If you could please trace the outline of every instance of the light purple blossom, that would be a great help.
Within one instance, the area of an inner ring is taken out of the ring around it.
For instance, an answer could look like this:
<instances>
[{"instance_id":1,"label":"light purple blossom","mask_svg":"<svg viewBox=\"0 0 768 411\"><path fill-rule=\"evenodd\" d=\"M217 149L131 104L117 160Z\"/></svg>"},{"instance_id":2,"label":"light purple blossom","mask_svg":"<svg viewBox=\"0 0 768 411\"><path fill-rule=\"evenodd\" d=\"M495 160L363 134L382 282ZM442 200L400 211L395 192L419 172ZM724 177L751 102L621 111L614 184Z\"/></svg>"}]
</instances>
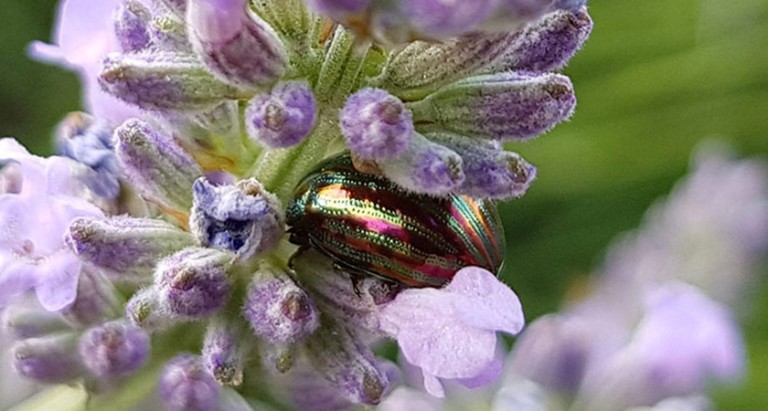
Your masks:
<instances>
[{"instance_id":1,"label":"light purple blossom","mask_svg":"<svg viewBox=\"0 0 768 411\"><path fill-rule=\"evenodd\" d=\"M404 358L422 369L426 389L435 396L443 396L444 392L438 378L468 380L475 380L468 383L485 384L497 376L492 374L499 371L494 364L497 337L496 332L501 331L511 334L517 334L522 328L524 321L520 303L515 293L489 272L478 267L468 267L458 271L449 285L442 289L427 288L402 290L394 300L382 306L380 310L381 330L397 340Z\"/></svg>"},{"instance_id":2,"label":"light purple blossom","mask_svg":"<svg viewBox=\"0 0 768 411\"><path fill-rule=\"evenodd\" d=\"M293 146L304 140L310 133L315 125L317 114L317 103L310 87L307 83L292 81L279 84L268 93L257 95L248 103L245 114L245 123L249 136L259 143L272 148L281 148Z\"/></svg>"},{"instance_id":3,"label":"light purple blossom","mask_svg":"<svg viewBox=\"0 0 768 411\"><path fill-rule=\"evenodd\" d=\"M120 49L114 33L113 14L121 0L111 0L94 1L86 0L63 0L59 6L57 22L54 34L54 45L37 42L31 43L29 51L31 56L42 61L58 64L77 72L80 76L84 89L84 101L87 111L110 122L114 126L129 118L139 116L141 112L127 105L103 91L99 85L97 79L103 60L108 53Z\"/></svg>"},{"instance_id":4,"label":"light purple blossom","mask_svg":"<svg viewBox=\"0 0 768 411\"><path fill-rule=\"evenodd\" d=\"M341 130L352 152L364 159L388 159L399 155L405 150L413 137L414 129L411 113L400 100L382 89L366 88L355 93L347 99L340 113Z\"/></svg>"},{"instance_id":5,"label":"light purple blossom","mask_svg":"<svg viewBox=\"0 0 768 411\"><path fill-rule=\"evenodd\" d=\"M0 144L0 159L4 162L15 162L21 167L19 175L14 176L17 181L10 185L17 190L0 194L0 281L0 306L5 305L14 297L28 290L34 290L41 304L48 310L55 311L66 307L74 301L82 262L64 245L64 235L71 220L80 216L101 217L103 212L82 198L89 196L88 191L74 176L80 165L71 160L60 157L43 158L31 155L13 139L1 139Z\"/></svg>"},{"instance_id":6,"label":"light purple blossom","mask_svg":"<svg viewBox=\"0 0 768 411\"><path fill-rule=\"evenodd\" d=\"M124 377L133 373L142 367L148 356L150 348L149 335L143 330L123 322L111 322L90 329L84 333L79 342L79 353L84 364L91 373L100 378L113 378Z\"/></svg>"}]
</instances>

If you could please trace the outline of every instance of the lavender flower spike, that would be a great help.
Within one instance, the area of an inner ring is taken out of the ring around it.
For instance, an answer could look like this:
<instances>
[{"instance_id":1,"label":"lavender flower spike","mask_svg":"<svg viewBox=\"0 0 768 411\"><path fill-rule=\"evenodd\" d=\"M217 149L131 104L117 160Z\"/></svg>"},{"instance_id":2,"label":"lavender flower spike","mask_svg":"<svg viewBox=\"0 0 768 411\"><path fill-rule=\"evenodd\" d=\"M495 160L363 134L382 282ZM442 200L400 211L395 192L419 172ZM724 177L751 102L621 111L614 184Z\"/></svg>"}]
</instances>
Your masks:
<instances>
[{"instance_id":1,"label":"lavender flower spike","mask_svg":"<svg viewBox=\"0 0 768 411\"><path fill-rule=\"evenodd\" d=\"M426 390L435 396L441 397L445 394L438 378L457 379L474 384L486 383L495 378L500 370L495 362L496 330L516 335L522 328L524 321L520 303L514 292L501 282L491 273L479 267L467 267L458 271L449 285L442 289L407 289L400 292L393 302L382 305L380 309L381 331L396 339L403 355L408 362L422 369Z\"/></svg>"},{"instance_id":2,"label":"lavender flower spike","mask_svg":"<svg viewBox=\"0 0 768 411\"><path fill-rule=\"evenodd\" d=\"M413 137L414 127L410 112L400 100L381 89L367 88L357 92L349 97L340 113L341 130L352 152L359 157L365 159L389 159L397 156L405 151Z\"/></svg>"},{"instance_id":3,"label":"lavender flower spike","mask_svg":"<svg viewBox=\"0 0 768 411\"><path fill-rule=\"evenodd\" d=\"M313 302L304 290L297 286L293 280L285 273L276 271L278 269L262 265L250 285L243 310L243 314L250 324L255 334L273 344L281 345L300 341L315 331L319 324L319 314Z\"/></svg>"},{"instance_id":4,"label":"lavender flower spike","mask_svg":"<svg viewBox=\"0 0 768 411\"><path fill-rule=\"evenodd\" d=\"M117 281L142 282L146 283L150 280L156 261L161 258L194 244L194 238L188 233L162 220L117 216L108 219L80 218L72 220L65 241L73 252L82 260L95 266Z\"/></svg>"},{"instance_id":5,"label":"lavender flower spike","mask_svg":"<svg viewBox=\"0 0 768 411\"><path fill-rule=\"evenodd\" d=\"M160 261L157 265L155 273L155 285L162 305L166 306L171 313L178 316L192 318L199 318L209 316L224 305L228 301L231 285L227 275L227 271L233 258L233 254L213 249L190 247Z\"/></svg>"},{"instance_id":6,"label":"lavender flower spike","mask_svg":"<svg viewBox=\"0 0 768 411\"><path fill-rule=\"evenodd\" d=\"M84 333L80 340L79 347L79 353L86 368L96 377L103 379L115 378L128 376L141 368L147 358L150 347L149 337L145 331L134 326L119 321L104 324L90 329Z\"/></svg>"},{"instance_id":7,"label":"lavender flower spike","mask_svg":"<svg viewBox=\"0 0 768 411\"><path fill-rule=\"evenodd\" d=\"M284 226L279 201L254 179L242 180L233 185L215 186L204 178L200 178L193 184L194 198L190 226L201 245L234 252L239 260L244 260L268 250L275 246L284 233Z\"/></svg>"},{"instance_id":8,"label":"lavender flower spike","mask_svg":"<svg viewBox=\"0 0 768 411\"><path fill-rule=\"evenodd\" d=\"M189 154L185 152L172 137L159 132L147 123L137 119L127 121L115 130L116 148L118 156L130 181L135 185L146 199L157 203L167 208L185 212L192 207L192 196L191 187L195 180L203 174L199 166Z\"/></svg>"},{"instance_id":9,"label":"lavender flower spike","mask_svg":"<svg viewBox=\"0 0 768 411\"><path fill-rule=\"evenodd\" d=\"M272 148L281 148L293 146L304 140L310 133L314 127L317 115L317 104L311 89L307 83L303 82L292 81L279 84L268 93L255 96L248 104L245 114L245 123L249 136L262 145Z\"/></svg>"},{"instance_id":10,"label":"lavender flower spike","mask_svg":"<svg viewBox=\"0 0 768 411\"><path fill-rule=\"evenodd\" d=\"M237 386L242 384L246 358L248 353L249 343L241 331L239 325L233 321L229 322L218 319L209 324L203 343L202 356L205 366L219 384Z\"/></svg>"},{"instance_id":11,"label":"lavender flower spike","mask_svg":"<svg viewBox=\"0 0 768 411\"><path fill-rule=\"evenodd\" d=\"M498 140L523 139L534 137L546 131L572 114L576 102L572 84L567 77L557 74L546 74L538 76L516 73L499 73L471 77L443 88L425 99L409 105L414 114L414 120L421 125L421 130L436 130L447 131L465 136Z\"/></svg>"},{"instance_id":12,"label":"lavender flower spike","mask_svg":"<svg viewBox=\"0 0 768 411\"><path fill-rule=\"evenodd\" d=\"M275 82L285 71L287 60L283 44L271 27L259 17L250 11L247 0L189 0L187 6L187 22L190 33L190 40L195 51L207 67L221 80L241 88L252 89L268 85Z\"/></svg>"},{"instance_id":13,"label":"lavender flower spike","mask_svg":"<svg viewBox=\"0 0 768 411\"><path fill-rule=\"evenodd\" d=\"M183 354L176 357L166 364L160 376L159 385L159 394L169 411L208 411L216 409L221 393L221 388L210 373L206 370L200 357L189 354Z\"/></svg>"}]
</instances>

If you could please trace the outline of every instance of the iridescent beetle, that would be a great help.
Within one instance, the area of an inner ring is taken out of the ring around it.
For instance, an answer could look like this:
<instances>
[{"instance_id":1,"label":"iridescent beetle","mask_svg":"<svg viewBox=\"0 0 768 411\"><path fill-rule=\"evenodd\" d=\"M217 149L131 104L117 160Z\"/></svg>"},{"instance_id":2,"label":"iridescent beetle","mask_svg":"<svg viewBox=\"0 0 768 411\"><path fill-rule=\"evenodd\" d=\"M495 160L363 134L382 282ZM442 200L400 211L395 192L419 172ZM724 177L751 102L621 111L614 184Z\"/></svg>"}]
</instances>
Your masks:
<instances>
[{"instance_id":1,"label":"iridescent beetle","mask_svg":"<svg viewBox=\"0 0 768 411\"><path fill-rule=\"evenodd\" d=\"M372 275L387 280L414 287L440 287L449 281L458 270L466 266L479 266L497 274L503 261L504 239L502 228L494 205L489 201L478 201L466 196L452 195L442 198L406 192L385 178L363 173L355 169L349 154L344 154L325 161L299 183L295 191L295 195L287 210L287 223L290 227L290 241L299 245L313 247L333 259L336 266L354 274Z\"/></svg>"}]
</instances>

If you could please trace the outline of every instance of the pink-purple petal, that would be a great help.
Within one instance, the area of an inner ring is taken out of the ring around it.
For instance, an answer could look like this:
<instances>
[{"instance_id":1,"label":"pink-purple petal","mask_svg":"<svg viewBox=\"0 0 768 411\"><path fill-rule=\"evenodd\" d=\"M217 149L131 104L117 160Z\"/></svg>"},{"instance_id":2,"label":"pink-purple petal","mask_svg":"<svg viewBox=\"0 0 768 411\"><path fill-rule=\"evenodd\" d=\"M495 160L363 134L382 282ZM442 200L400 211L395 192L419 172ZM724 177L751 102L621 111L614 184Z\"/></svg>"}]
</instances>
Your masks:
<instances>
[{"instance_id":1,"label":"pink-purple petal","mask_svg":"<svg viewBox=\"0 0 768 411\"><path fill-rule=\"evenodd\" d=\"M511 334L516 334L521 330L524 324L524 320L521 303L515 293L491 273L479 267L467 267L458 271L450 284L444 290L456 294L452 300L458 318L466 324L480 329L501 331Z\"/></svg>"}]
</instances>

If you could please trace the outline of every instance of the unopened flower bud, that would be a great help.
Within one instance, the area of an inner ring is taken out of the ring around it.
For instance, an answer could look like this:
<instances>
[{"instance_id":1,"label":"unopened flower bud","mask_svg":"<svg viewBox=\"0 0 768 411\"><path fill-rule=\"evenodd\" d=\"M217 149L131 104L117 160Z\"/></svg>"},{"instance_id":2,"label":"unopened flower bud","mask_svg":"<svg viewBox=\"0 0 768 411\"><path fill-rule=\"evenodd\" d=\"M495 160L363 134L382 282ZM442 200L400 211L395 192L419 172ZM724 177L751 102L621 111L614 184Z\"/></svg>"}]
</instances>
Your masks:
<instances>
[{"instance_id":1,"label":"unopened flower bud","mask_svg":"<svg viewBox=\"0 0 768 411\"><path fill-rule=\"evenodd\" d=\"M55 132L56 143L59 154L74 160L89 167L94 173L88 175L84 182L97 195L110 199L116 198L120 191L119 175L121 170L114 149L112 138L113 129L105 123L85 113L79 112L72 112L64 120L59 123Z\"/></svg>"},{"instance_id":2,"label":"unopened flower bud","mask_svg":"<svg viewBox=\"0 0 768 411\"><path fill-rule=\"evenodd\" d=\"M202 353L204 364L219 384L237 386L242 383L245 362L249 347L243 332L237 324L228 323L220 320L213 322L209 325L204 339Z\"/></svg>"},{"instance_id":3,"label":"unopened flower bud","mask_svg":"<svg viewBox=\"0 0 768 411\"><path fill-rule=\"evenodd\" d=\"M465 178L461 157L455 152L441 145L431 141L416 132L412 141L404 153L392 159L378 162L378 166L387 178L406 189L416 192L439 195L445 194L452 191L461 185Z\"/></svg>"},{"instance_id":4,"label":"unopened flower bud","mask_svg":"<svg viewBox=\"0 0 768 411\"><path fill-rule=\"evenodd\" d=\"M116 146L118 156L130 181L135 185L146 199L158 203L167 208L186 211L192 207L192 194L191 187L195 180L202 175L202 170L190 155L184 151L172 137L158 131L148 124L138 119L130 119L115 130Z\"/></svg>"},{"instance_id":5,"label":"unopened flower bud","mask_svg":"<svg viewBox=\"0 0 768 411\"><path fill-rule=\"evenodd\" d=\"M357 404L375 405L379 402L386 391L389 382L386 374L378 368L372 352L349 330L343 326L328 319L324 319L321 328L306 340L305 347L305 352L310 363L339 393Z\"/></svg>"},{"instance_id":6,"label":"unopened flower bud","mask_svg":"<svg viewBox=\"0 0 768 411\"><path fill-rule=\"evenodd\" d=\"M480 70L491 64L504 53L510 42L514 40L514 34L492 34L474 33L448 40L441 43L434 43L418 41L409 44L400 50L392 53L381 75L374 80L372 85L386 90L405 101L416 100L445 85L456 81Z\"/></svg>"},{"instance_id":7,"label":"unopened flower bud","mask_svg":"<svg viewBox=\"0 0 768 411\"><path fill-rule=\"evenodd\" d=\"M284 228L278 200L264 189L255 179L242 180L233 185L215 186L202 177L194 183L194 205L190 219L191 230L196 236L201 245L234 252L241 261L274 247L282 236Z\"/></svg>"},{"instance_id":8,"label":"unopened flower bud","mask_svg":"<svg viewBox=\"0 0 768 411\"><path fill-rule=\"evenodd\" d=\"M80 339L79 346L80 357L88 370L95 376L99 378L115 378L122 377L132 374L142 367L148 355L150 347L149 337L145 331L134 326L119 321L104 324L86 331Z\"/></svg>"},{"instance_id":9,"label":"unopened flower bud","mask_svg":"<svg viewBox=\"0 0 768 411\"><path fill-rule=\"evenodd\" d=\"M39 337L58 332L68 330L70 327L58 313L47 311L38 304L36 300L29 298L18 300L0 310L0 328L7 332L12 338L18 340Z\"/></svg>"},{"instance_id":10,"label":"unopened flower bud","mask_svg":"<svg viewBox=\"0 0 768 411\"><path fill-rule=\"evenodd\" d=\"M77 352L77 337L73 334L58 334L39 338L33 338L20 341L11 348L13 359L13 368L22 376L45 383L61 383L73 380L81 376L84 371Z\"/></svg>"},{"instance_id":11,"label":"unopened flower bud","mask_svg":"<svg viewBox=\"0 0 768 411\"><path fill-rule=\"evenodd\" d=\"M201 357L188 354L182 354L169 361L162 370L159 381L159 394L165 406L170 411L208 411L216 409L221 393L221 388L210 373L206 370Z\"/></svg>"},{"instance_id":12,"label":"unopened flower bud","mask_svg":"<svg viewBox=\"0 0 768 411\"><path fill-rule=\"evenodd\" d=\"M190 32L190 40L195 51L207 67L221 80L241 88L250 89L268 85L276 81L284 73L287 63L287 58L282 42L270 26L259 17L250 11L247 0L189 0L187 7L187 21Z\"/></svg>"},{"instance_id":13,"label":"unopened flower bud","mask_svg":"<svg viewBox=\"0 0 768 411\"><path fill-rule=\"evenodd\" d=\"M535 21L552 7L553 0L499 0L493 14L483 24L484 29L493 31L516 32L530 23Z\"/></svg>"},{"instance_id":14,"label":"unopened flower bud","mask_svg":"<svg viewBox=\"0 0 768 411\"><path fill-rule=\"evenodd\" d=\"M462 157L465 179L461 186L456 190L457 193L479 198L490 198L503 199L520 197L526 192L536 175L536 168L524 160L516 153L503 150L501 144L495 141L484 141L443 133L435 133L426 135L431 139L451 149Z\"/></svg>"},{"instance_id":15,"label":"unopened flower bud","mask_svg":"<svg viewBox=\"0 0 768 411\"><path fill-rule=\"evenodd\" d=\"M307 83L292 81L279 84L268 93L255 96L249 103L245 113L245 123L249 136L262 145L272 148L282 148L296 145L305 139L311 132L315 124L317 113L317 105L312 91Z\"/></svg>"},{"instance_id":16,"label":"unopened flower bud","mask_svg":"<svg viewBox=\"0 0 768 411\"><path fill-rule=\"evenodd\" d=\"M243 311L244 315L249 322L255 334L273 344L282 344L293 343L305 338L317 329L319 314L309 295L284 273L274 272L270 268L262 267L249 287Z\"/></svg>"},{"instance_id":17,"label":"unopened flower bud","mask_svg":"<svg viewBox=\"0 0 768 411\"><path fill-rule=\"evenodd\" d=\"M152 287L147 287L136 292L127 303L125 309L126 317L136 326L151 332L164 329L179 322L179 317L170 312L169 307L163 303L156 289Z\"/></svg>"},{"instance_id":18,"label":"unopened flower bud","mask_svg":"<svg viewBox=\"0 0 768 411\"><path fill-rule=\"evenodd\" d=\"M195 239L188 233L162 220L116 216L105 220L83 217L73 220L65 239L71 250L82 260L96 266L116 280L138 282L149 282L157 260L193 244Z\"/></svg>"},{"instance_id":19,"label":"unopened flower bud","mask_svg":"<svg viewBox=\"0 0 768 411\"><path fill-rule=\"evenodd\" d=\"M450 132L465 136L499 140L532 138L546 131L572 114L576 101L572 84L567 77L557 74L546 74L538 76L516 73L499 73L471 77L443 88L425 99L410 105L416 122L422 124L425 130L434 129Z\"/></svg>"},{"instance_id":20,"label":"unopened flower bud","mask_svg":"<svg viewBox=\"0 0 768 411\"><path fill-rule=\"evenodd\" d=\"M140 53L123 54L111 53L105 59L104 66L98 78L99 83L104 91L125 102L146 110L155 110L159 111L172 110L186 111L203 109L213 107L228 98L240 98L242 93L235 88L214 78L200 62L194 54L184 52L164 51L147 51Z\"/></svg>"},{"instance_id":21,"label":"unopened flower bud","mask_svg":"<svg viewBox=\"0 0 768 411\"><path fill-rule=\"evenodd\" d=\"M208 316L223 306L228 300L231 287L227 272L234 256L230 253L207 248L189 247L160 261L157 265L155 273L155 285L162 304L166 306L172 314L184 317L198 318Z\"/></svg>"},{"instance_id":22,"label":"unopened flower bud","mask_svg":"<svg viewBox=\"0 0 768 411\"><path fill-rule=\"evenodd\" d=\"M363 159L388 159L398 156L404 152L413 138L414 126L410 112L400 100L381 89L367 88L357 92L349 97L340 113L341 131L353 153Z\"/></svg>"},{"instance_id":23,"label":"unopened flower bud","mask_svg":"<svg viewBox=\"0 0 768 411\"><path fill-rule=\"evenodd\" d=\"M78 325L88 325L97 323L107 319L116 317L121 314L121 302L113 285L99 270L85 265L81 271L78 281L77 295L74 302L62 311L62 315L67 319Z\"/></svg>"},{"instance_id":24,"label":"unopened flower bud","mask_svg":"<svg viewBox=\"0 0 768 411\"><path fill-rule=\"evenodd\" d=\"M124 52L135 52L140 51L146 48L150 45L150 39L147 27L151 17L150 11L140 2L136 0L127 0L120 3L115 13L114 19L115 33L120 49Z\"/></svg>"},{"instance_id":25,"label":"unopened flower bud","mask_svg":"<svg viewBox=\"0 0 768 411\"><path fill-rule=\"evenodd\" d=\"M147 28L150 37L151 45L160 50L168 51L181 50L186 50L191 47L187 37L187 31L182 17L171 12L154 15Z\"/></svg>"},{"instance_id":26,"label":"unopened flower bud","mask_svg":"<svg viewBox=\"0 0 768 411\"><path fill-rule=\"evenodd\" d=\"M188 0L155 0L155 2L160 4L167 9L181 16L185 14L187 6Z\"/></svg>"},{"instance_id":27,"label":"unopened flower bud","mask_svg":"<svg viewBox=\"0 0 768 411\"><path fill-rule=\"evenodd\" d=\"M563 67L583 44L591 32L593 23L585 8L581 10L576 9L572 11L560 10L553 11L534 22L521 31L501 58L488 68L488 72L508 71L512 70L539 73L557 70Z\"/></svg>"}]
</instances>

